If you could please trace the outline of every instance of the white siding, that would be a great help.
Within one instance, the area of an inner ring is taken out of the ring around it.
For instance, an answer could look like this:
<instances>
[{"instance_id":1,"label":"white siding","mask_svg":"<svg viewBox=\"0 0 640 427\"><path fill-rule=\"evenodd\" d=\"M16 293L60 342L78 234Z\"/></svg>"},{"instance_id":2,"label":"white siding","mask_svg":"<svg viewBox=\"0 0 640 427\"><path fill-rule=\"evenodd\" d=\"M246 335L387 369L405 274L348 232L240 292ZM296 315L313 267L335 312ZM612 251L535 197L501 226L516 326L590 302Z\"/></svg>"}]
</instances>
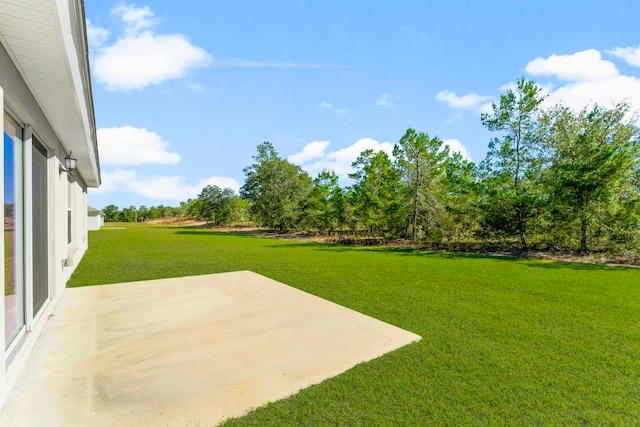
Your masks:
<instances>
[{"instance_id":1,"label":"white siding","mask_svg":"<svg viewBox=\"0 0 640 427\"><path fill-rule=\"evenodd\" d=\"M46 169L48 201L48 232L46 248L48 255L49 297L38 317L27 310L26 328L28 333L19 336L14 351L0 358L0 408L27 359L48 317L53 311L71 275L88 247L87 182L94 187L100 184L99 163L95 138L95 126L84 36L84 26L81 1L55 0L11 0L0 3L0 114L6 109L22 128L29 129L47 151ZM71 186L66 172L60 173L59 166L67 155L70 148L78 158L78 169L73 173ZM2 350L6 347L4 329L5 298L0 298L0 341ZM72 242L68 243L67 202L70 195L72 202ZM23 271L29 276L31 244L26 244L24 252ZM29 46L43 46L49 43L46 52L28 57ZM30 236L30 213L22 213L25 235ZM28 176L31 168L27 154L24 169L26 186L31 182ZM46 86L53 80L37 79L44 72L55 78L56 88ZM4 170L0 175L0 198L4 199ZM29 26L24 24L31 21L40 22L44 25ZM3 164L4 149L0 149L0 169ZM0 239L0 250L4 254L4 239ZM26 292L26 305L30 304L30 293ZM30 281L28 276L23 282L26 288ZM4 256L1 256L0 266L4 267ZM34 32L32 28L39 28L41 32ZM4 288L4 274L0 276ZM25 195L31 194L27 187Z\"/></svg>"}]
</instances>

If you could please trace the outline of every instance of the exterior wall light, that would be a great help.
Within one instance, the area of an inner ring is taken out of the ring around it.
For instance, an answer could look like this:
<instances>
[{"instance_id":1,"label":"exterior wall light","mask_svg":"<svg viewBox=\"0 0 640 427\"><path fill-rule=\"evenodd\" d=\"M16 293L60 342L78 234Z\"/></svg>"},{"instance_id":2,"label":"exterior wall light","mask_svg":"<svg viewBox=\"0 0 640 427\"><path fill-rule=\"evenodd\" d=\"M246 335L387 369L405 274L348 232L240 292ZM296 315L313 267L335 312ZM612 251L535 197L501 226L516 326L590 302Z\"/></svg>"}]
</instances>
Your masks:
<instances>
[{"instance_id":1,"label":"exterior wall light","mask_svg":"<svg viewBox=\"0 0 640 427\"><path fill-rule=\"evenodd\" d=\"M64 165L63 167L62 162L59 166L59 174L63 173L61 172L66 172L70 174L74 171L76 167L77 159L72 156L72 152L70 152L68 156L64 158Z\"/></svg>"}]
</instances>

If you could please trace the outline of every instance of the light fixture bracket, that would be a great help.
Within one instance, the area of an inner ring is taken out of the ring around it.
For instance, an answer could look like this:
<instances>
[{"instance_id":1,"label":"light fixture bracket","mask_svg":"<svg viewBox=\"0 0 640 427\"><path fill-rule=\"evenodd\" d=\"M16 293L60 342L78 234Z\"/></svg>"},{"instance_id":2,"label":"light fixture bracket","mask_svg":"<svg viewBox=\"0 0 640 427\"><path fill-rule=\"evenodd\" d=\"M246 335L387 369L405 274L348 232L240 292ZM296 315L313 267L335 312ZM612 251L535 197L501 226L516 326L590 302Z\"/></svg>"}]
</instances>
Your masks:
<instances>
[{"instance_id":1,"label":"light fixture bracket","mask_svg":"<svg viewBox=\"0 0 640 427\"><path fill-rule=\"evenodd\" d=\"M77 158L72 157L72 152L70 151L68 156L64 158L64 166L61 162L59 165L59 175L63 172L67 172L70 176L74 170L75 170L77 162Z\"/></svg>"}]
</instances>

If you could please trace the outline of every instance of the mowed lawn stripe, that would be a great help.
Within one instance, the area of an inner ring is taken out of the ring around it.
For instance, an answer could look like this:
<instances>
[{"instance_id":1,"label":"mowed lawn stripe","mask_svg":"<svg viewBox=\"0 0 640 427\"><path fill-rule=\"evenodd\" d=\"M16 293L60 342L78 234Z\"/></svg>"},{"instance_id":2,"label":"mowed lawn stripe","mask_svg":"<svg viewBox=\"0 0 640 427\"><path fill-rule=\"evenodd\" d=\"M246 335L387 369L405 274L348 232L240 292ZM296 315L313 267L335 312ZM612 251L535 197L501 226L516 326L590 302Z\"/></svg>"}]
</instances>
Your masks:
<instances>
[{"instance_id":1,"label":"mowed lawn stripe","mask_svg":"<svg viewBox=\"0 0 640 427\"><path fill-rule=\"evenodd\" d=\"M421 335L422 340L308 389L292 397L263 407L240 419L227 421L228 425L577 425L592 424L633 425L640 417L640 269L463 254L439 253L397 248L355 247L253 237L203 229L127 224L125 229L91 232L89 250L69 282L69 286L82 286L242 270L251 270Z\"/></svg>"}]
</instances>

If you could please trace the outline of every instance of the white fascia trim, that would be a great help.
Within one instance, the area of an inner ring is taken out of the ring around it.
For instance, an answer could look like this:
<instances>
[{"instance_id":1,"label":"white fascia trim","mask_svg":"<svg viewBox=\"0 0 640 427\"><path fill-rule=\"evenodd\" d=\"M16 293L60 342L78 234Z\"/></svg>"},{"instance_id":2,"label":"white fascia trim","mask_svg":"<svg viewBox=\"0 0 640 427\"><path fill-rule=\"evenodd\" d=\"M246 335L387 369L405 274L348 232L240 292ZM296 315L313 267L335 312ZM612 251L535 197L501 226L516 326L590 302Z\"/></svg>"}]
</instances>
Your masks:
<instances>
[{"instance_id":1,"label":"white fascia trim","mask_svg":"<svg viewBox=\"0 0 640 427\"><path fill-rule=\"evenodd\" d=\"M100 182L100 177L99 168L97 162L97 154L94 149L94 140L96 133L94 120L90 115L88 105L92 100L87 98L85 80L81 74L81 70L85 70L85 64L80 62L78 56L78 51L74 42L73 33L75 27L71 21L72 14L70 9L68 0L56 0L56 4L61 33L64 42L64 46L69 66L68 71L72 78L75 101L83 122L85 135L85 141L92 169L99 186ZM79 25L84 25L81 21ZM91 82L86 82L88 86ZM84 45L81 50L84 51Z\"/></svg>"}]
</instances>

